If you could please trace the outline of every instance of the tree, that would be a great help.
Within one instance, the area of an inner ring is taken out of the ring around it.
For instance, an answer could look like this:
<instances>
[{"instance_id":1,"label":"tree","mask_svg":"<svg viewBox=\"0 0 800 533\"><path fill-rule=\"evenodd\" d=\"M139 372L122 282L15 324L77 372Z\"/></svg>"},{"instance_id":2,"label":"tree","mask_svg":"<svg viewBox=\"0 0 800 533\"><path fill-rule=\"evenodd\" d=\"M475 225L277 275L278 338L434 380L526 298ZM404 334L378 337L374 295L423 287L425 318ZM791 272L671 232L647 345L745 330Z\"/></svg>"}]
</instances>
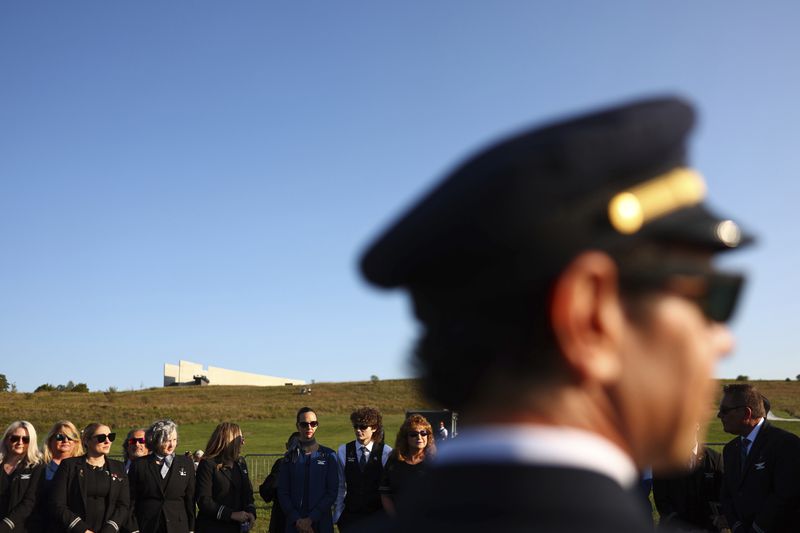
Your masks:
<instances>
[{"instance_id":1,"label":"tree","mask_svg":"<svg viewBox=\"0 0 800 533\"><path fill-rule=\"evenodd\" d=\"M9 389L9 383L5 374L0 374L0 392L7 392Z\"/></svg>"},{"instance_id":2,"label":"tree","mask_svg":"<svg viewBox=\"0 0 800 533\"><path fill-rule=\"evenodd\" d=\"M796 377L797 380L800 381L800 375L799 373Z\"/></svg>"},{"instance_id":3,"label":"tree","mask_svg":"<svg viewBox=\"0 0 800 533\"><path fill-rule=\"evenodd\" d=\"M51 384L47 383L46 383L37 387L34 391L35 393L42 392L47 392L57 390L56 387Z\"/></svg>"},{"instance_id":4,"label":"tree","mask_svg":"<svg viewBox=\"0 0 800 533\"><path fill-rule=\"evenodd\" d=\"M75 393L84 392L89 392L89 389L86 383L79 383L77 384L73 384L72 388L67 390L71 392L77 392Z\"/></svg>"},{"instance_id":5,"label":"tree","mask_svg":"<svg viewBox=\"0 0 800 533\"><path fill-rule=\"evenodd\" d=\"M749 376L745 375L739 375L736 377L736 381L747 381L749 380Z\"/></svg>"},{"instance_id":6,"label":"tree","mask_svg":"<svg viewBox=\"0 0 800 533\"><path fill-rule=\"evenodd\" d=\"M379 377L376 375L371 375L370 380L372 381L370 382L377 383L379 381Z\"/></svg>"}]
</instances>

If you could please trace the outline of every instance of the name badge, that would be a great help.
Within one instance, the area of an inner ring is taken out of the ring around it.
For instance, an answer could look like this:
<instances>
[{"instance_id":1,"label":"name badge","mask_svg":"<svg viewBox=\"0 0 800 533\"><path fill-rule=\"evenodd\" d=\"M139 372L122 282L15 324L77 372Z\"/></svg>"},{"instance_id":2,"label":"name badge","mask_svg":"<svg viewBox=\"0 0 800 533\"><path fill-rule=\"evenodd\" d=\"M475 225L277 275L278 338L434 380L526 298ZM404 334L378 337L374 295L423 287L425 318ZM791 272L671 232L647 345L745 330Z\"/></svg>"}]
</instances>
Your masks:
<instances>
[{"instance_id":1,"label":"name badge","mask_svg":"<svg viewBox=\"0 0 800 533\"><path fill-rule=\"evenodd\" d=\"M321 459L317 459L317 464L319 465L323 465L323 466L327 464L326 460Z\"/></svg>"},{"instance_id":2,"label":"name badge","mask_svg":"<svg viewBox=\"0 0 800 533\"><path fill-rule=\"evenodd\" d=\"M31 475L32 474L21 474L20 476L20 480L26 480L30 479Z\"/></svg>"}]
</instances>

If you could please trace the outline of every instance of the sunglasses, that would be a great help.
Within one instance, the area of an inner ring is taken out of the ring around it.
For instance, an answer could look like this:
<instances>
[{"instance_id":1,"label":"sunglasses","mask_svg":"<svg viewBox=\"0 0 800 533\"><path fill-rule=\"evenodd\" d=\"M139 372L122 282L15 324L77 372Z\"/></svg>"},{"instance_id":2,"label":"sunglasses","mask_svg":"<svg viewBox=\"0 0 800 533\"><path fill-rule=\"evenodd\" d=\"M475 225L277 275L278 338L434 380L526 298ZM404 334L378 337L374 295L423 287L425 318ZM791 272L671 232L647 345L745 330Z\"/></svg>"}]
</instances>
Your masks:
<instances>
[{"instance_id":1,"label":"sunglasses","mask_svg":"<svg viewBox=\"0 0 800 533\"><path fill-rule=\"evenodd\" d=\"M744 275L732 273L712 272L671 272L654 270L648 271L644 270L637 272L621 272L620 281L623 292L641 292L651 290L661 290L673 293L696 303L707 318L715 322L727 322L733 316L744 281Z\"/></svg>"},{"instance_id":2,"label":"sunglasses","mask_svg":"<svg viewBox=\"0 0 800 533\"><path fill-rule=\"evenodd\" d=\"M128 444L132 445L141 444L145 444L145 438L142 437L138 438L132 437L128 439Z\"/></svg>"},{"instance_id":3,"label":"sunglasses","mask_svg":"<svg viewBox=\"0 0 800 533\"><path fill-rule=\"evenodd\" d=\"M427 437L430 433L426 430L421 430L419 431L410 431L407 433L407 437L410 438L416 438L419 436L423 437Z\"/></svg>"},{"instance_id":4,"label":"sunglasses","mask_svg":"<svg viewBox=\"0 0 800 533\"><path fill-rule=\"evenodd\" d=\"M112 432L113 433L105 434L98 434L93 436L92 438L96 439L97 443L105 443L107 439L110 443L114 441L116 437L116 433Z\"/></svg>"},{"instance_id":5,"label":"sunglasses","mask_svg":"<svg viewBox=\"0 0 800 533\"><path fill-rule=\"evenodd\" d=\"M298 421L298 426L302 427L303 428L310 428L308 427L316 428L318 425L318 421L312 421L308 422L303 421L299 422Z\"/></svg>"},{"instance_id":6,"label":"sunglasses","mask_svg":"<svg viewBox=\"0 0 800 533\"><path fill-rule=\"evenodd\" d=\"M732 411L741 408L746 407L748 406L742 405L738 406L724 407L719 407L718 414L719 416L723 416Z\"/></svg>"},{"instance_id":7,"label":"sunglasses","mask_svg":"<svg viewBox=\"0 0 800 533\"><path fill-rule=\"evenodd\" d=\"M77 437L72 437L62 433L57 433L54 437L56 441L60 442L67 441L65 442L78 441Z\"/></svg>"},{"instance_id":8,"label":"sunglasses","mask_svg":"<svg viewBox=\"0 0 800 533\"><path fill-rule=\"evenodd\" d=\"M366 431L369 428L373 426L368 425L355 425L354 423L353 428L356 430Z\"/></svg>"},{"instance_id":9,"label":"sunglasses","mask_svg":"<svg viewBox=\"0 0 800 533\"><path fill-rule=\"evenodd\" d=\"M13 444L21 441L25 444L29 444L30 440L30 436L10 435L9 437L9 441Z\"/></svg>"}]
</instances>

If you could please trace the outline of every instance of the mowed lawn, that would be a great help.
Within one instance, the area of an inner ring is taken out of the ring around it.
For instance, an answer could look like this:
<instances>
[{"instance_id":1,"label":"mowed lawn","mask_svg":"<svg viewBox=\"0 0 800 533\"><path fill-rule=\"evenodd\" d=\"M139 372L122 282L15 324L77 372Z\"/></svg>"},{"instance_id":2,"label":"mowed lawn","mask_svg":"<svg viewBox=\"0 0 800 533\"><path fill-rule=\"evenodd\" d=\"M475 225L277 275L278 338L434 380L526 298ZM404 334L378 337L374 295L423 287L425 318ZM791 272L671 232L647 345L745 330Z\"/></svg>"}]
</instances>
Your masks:
<instances>
[{"instance_id":1,"label":"mowed lawn","mask_svg":"<svg viewBox=\"0 0 800 533\"><path fill-rule=\"evenodd\" d=\"M299 407L310 406L316 410L320 423L317 437L320 444L333 448L354 438L348 414L357 407L371 405L380 409L384 416L386 441L392 445L407 410L437 408L423 397L416 380L387 380L374 382L326 383L311 385L312 394L302 395L299 387L173 387L119 392L113 391L86 393L49 392L43 393L0 393L0 425L4 427L13 420L24 419L31 421L39 433L40 441L55 420L70 419L80 428L93 421L101 421L110 425L119 435L110 452L115 455L121 454L121 442L129 428L147 425L158 418L171 418L179 424L179 452L204 449L215 426L222 421L233 421L241 424L246 441L244 449L255 491L283 450L286 439L295 430L294 417ZM771 402L773 412L782 417L800 417L800 381L759 381L754 383ZM707 442L723 443L733 438L723 431L712 404L709 408ZM269 507L256 495L259 518L255 532L267 532ZM800 422L778 422L774 425L800 435ZM462 412L460 428L464 428L469 419Z\"/></svg>"}]
</instances>

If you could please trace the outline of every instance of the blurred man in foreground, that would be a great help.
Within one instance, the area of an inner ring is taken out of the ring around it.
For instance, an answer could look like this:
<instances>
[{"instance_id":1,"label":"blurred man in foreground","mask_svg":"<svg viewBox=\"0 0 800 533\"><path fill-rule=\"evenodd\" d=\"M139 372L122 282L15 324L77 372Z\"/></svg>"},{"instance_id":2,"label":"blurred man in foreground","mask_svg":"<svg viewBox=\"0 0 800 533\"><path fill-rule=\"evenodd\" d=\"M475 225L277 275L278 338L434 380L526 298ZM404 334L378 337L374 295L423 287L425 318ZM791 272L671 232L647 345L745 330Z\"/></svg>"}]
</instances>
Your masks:
<instances>
[{"instance_id":1,"label":"blurred man in foreground","mask_svg":"<svg viewBox=\"0 0 800 533\"><path fill-rule=\"evenodd\" d=\"M395 223L367 250L361 265L366 278L379 287L408 289L422 329L415 356L432 400L460 413L471 426L443 450L424 487L414 491L392 530L441 531L633 532L653 529L634 492L639 467L682 466L688 441L713 398L712 372L717 361L731 349L733 340L725 324L735 307L743 276L720 272L712 266L712 256L750 241L734 222L711 213L704 204L705 186L701 175L687 165L686 140L695 120L692 108L680 99L666 98L638 102L518 134L472 157Z\"/></svg>"}]
</instances>

